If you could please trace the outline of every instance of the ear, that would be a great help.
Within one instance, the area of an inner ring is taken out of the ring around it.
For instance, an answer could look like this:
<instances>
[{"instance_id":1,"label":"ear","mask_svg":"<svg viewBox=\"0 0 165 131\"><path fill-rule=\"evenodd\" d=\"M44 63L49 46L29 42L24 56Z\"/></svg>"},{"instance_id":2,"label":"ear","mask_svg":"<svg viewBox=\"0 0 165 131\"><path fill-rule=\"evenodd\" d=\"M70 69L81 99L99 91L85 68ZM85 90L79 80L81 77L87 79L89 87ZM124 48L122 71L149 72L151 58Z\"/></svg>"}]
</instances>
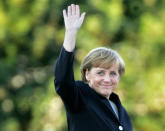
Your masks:
<instances>
[{"instance_id":1,"label":"ear","mask_svg":"<svg viewBox=\"0 0 165 131\"><path fill-rule=\"evenodd\" d=\"M87 81L89 81L90 75L88 68L85 72L85 76Z\"/></svg>"}]
</instances>

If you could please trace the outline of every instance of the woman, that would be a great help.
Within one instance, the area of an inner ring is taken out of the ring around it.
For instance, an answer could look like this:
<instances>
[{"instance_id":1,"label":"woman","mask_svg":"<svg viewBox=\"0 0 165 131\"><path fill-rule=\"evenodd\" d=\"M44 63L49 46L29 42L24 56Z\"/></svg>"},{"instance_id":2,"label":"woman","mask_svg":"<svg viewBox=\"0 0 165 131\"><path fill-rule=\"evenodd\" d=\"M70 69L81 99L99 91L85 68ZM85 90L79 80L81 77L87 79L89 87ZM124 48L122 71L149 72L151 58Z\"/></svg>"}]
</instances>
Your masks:
<instances>
[{"instance_id":1,"label":"woman","mask_svg":"<svg viewBox=\"0 0 165 131\"><path fill-rule=\"evenodd\" d=\"M104 48L103 47L94 49L95 50L90 51L83 61L81 67L82 81L74 81L73 65L74 53L76 39L76 35L78 31L82 24L85 17L85 13L80 14L80 10L78 5L73 4L68 7L67 11L63 10L64 21L66 30L65 35L63 46L56 64L55 73L55 85L56 91L60 96L64 103L66 110L68 126L68 131L122 131L120 130L128 131L132 131L132 125L129 117L126 111L122 105L117 95L113 93L116 88L121 77L124 74L125 68L124 62L118 53L110 49Z\"/></svg>"}]
</instances>

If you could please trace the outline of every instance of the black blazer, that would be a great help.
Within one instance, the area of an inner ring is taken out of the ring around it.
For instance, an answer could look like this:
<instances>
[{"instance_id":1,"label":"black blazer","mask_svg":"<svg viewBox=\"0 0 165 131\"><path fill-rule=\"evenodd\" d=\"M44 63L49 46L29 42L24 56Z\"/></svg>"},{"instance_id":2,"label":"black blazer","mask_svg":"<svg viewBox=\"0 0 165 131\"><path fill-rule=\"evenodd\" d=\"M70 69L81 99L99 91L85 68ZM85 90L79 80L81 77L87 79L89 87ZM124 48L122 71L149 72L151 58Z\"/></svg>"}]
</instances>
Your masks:
<instances>
[{"instance_id":1,"label":"black blazer","mask_svg":"<svg viewBox=\"0 0 165 131\"><path fill-rule=\"evenodd\" d=\"M126 131L133 131L132 125L129 117L126 111L122 105L120 101L118 96L114 93L113 92L110 96L110 100L112 100L117 106L119 114L119 118L118 120L108 100L95 92L95 91L82 81L75 81L74 78L73 68L74 52L68 52L63 48L62 48L58 59L56 64L55 73L55 87L56 91L62 99L66 109L67 120L68 124L68 131L119 131L123 130Z\"/></svg>"}]
</instances>

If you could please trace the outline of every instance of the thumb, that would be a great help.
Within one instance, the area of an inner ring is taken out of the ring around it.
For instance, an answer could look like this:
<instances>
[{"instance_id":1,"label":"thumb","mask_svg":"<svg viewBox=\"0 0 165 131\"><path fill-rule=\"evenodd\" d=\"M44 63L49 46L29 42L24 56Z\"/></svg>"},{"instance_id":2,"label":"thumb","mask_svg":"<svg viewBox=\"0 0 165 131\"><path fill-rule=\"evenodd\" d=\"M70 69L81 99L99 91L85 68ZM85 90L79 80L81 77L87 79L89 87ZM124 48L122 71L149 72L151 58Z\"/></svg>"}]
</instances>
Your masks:
<instances>
[{"instance_id":1,"label":"thumb","mask_svg":"<svg viewBox=\"0 0 165 131\"><path fill-rule=\"evenodd\" d=\"M84 11L81 15L80 20L81 25L82 24L84 20L86 13Z\"/></svg>"}]
</instances>

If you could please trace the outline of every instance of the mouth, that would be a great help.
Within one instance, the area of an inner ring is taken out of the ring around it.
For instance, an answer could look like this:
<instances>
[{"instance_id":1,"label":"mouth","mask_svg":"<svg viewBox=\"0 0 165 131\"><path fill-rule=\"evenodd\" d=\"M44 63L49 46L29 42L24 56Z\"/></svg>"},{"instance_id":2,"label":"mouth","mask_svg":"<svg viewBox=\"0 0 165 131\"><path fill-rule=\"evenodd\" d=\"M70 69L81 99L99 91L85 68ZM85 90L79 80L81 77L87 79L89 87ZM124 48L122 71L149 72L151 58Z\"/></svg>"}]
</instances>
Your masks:
<instances>
[{"instance_id":1,"label":"mouth","mask_svg":"<svg viewBox=\"0 0 165 131\"><path fill-rule=\"evenodd\" d=\"M111 86L113 85L102 85L102 87L109 88L113 87Z\"/></svg>"}]
</instances>

